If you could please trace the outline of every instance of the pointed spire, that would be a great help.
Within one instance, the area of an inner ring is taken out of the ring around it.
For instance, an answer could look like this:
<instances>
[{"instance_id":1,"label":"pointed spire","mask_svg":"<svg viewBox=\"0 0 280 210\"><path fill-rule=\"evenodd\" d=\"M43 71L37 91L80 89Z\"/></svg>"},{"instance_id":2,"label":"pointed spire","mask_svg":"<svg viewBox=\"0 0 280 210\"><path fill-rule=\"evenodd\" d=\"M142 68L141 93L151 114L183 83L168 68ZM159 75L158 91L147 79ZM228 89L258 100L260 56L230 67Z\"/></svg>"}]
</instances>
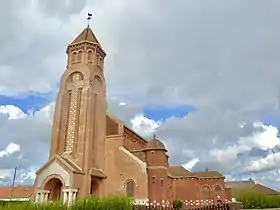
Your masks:
<instances>
[{"instance_id":1,"label":"pointed spire","mask_svg":"<svg viewBox=\"0 0 280 210\"><path fill-rule=\"evenodd\" d=\"M93 32L89 26L88 26L73 40L75 41L72 41L70 45L71 45L82 42L86 42L86 41L98 44L99 46L100 44L97 39Z\"/></svg>"}]
</instances>

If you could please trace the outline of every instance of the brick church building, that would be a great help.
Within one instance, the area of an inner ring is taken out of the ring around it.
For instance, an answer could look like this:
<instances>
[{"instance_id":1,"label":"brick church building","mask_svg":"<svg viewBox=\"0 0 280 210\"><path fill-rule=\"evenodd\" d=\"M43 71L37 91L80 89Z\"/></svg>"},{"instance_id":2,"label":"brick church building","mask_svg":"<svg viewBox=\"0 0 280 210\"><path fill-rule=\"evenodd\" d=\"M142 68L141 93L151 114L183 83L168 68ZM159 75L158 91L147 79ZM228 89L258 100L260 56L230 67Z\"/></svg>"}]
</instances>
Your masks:
<instances>
[{"instance_id":1,"label":"brick church building","mask_svg":"<svg viewBox=\"0 0 280 210\"><path fill-rule=\"evenodd\" d=\"M53 123L49 160L36 172L33 197L36 202L45 202L59 199L67 203L72 203L75 199L92 195L101 196L113 194L121 194L131 196L139 203L152 203L158 205L172 205L173 199L182 199L187 206L197 206L221 203L231 201L231 190L225 187L224 176L214 171L208 171L193 173L180 166L169 166L167 151L162 142L158 139L146 140L113 116L107 113L106 88L104 73L104 61L106 53L88 25L68 46L66 51L68 56L66 69L60 79L60 87L57 98Z\"/></svg>"}]
</instances>

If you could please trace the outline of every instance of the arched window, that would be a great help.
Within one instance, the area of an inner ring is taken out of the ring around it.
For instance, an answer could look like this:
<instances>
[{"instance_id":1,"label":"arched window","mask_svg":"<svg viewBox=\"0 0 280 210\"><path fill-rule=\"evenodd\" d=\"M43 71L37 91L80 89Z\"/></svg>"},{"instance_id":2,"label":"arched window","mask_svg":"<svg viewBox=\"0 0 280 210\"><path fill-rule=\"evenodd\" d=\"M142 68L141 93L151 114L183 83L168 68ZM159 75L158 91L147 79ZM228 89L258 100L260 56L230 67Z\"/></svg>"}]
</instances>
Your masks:
<instances>
[{"instance_id":1,"label":"arched window","mask_svg":"<svg viewBox=\"0 0 280 210\"><path fill-rule=\"evenodd\" d=\"M73 52L71 58L71 63L75 63L77 60L77 52Z\"/></svg>"},{"instance_id":2,"label":"arched window","mask_svg":"<svg viewBox=\"0 0 280 210\"><path fill-rule=\"evenodd\" d=\"M94 55L92 51L91 50L87 52L89 53L87 54L88 58L87 59L89 63L93 63L94 61Z\"/></svg>"},{"instance_id":3,"label":"arched window","mask_svg":"<svg viewBox=\"0 0 280 210\"><path fill-rule=\"evenodd\" d=\"M78 54L77 62L82 62L82 51L79 51Z\"/></svg>"},{"instance_id":4,"label":"arched window","mask_svg":"<svg viewBox=\"0 0 280 210\"><path fill-rule=\"evenodd\" d=\"M83 74L80 72L75 72L73 73L69 76L72 83L73 83L83 80Z\"/></svg>"},{"instance_id":5,"label":"arched window","mask_svg":"<svg viewBox=\"0 0 280 210\"><path fill-rule=\"evenodd\" d=\"M128 180L126 183L126 195L130 197L134 197L134 192L135 184L133 180Z\"/></svg>"},{"instance_id":6,"label":"arched window","mask_svg":"<svg viewBox=\"0 0 280 210\"><path fill-rule=\"evenodd\" d=\"M204 199L210 199L210 187L205 185L201 187L201 192L203 200Z\"/></svg>"}]
</instances>

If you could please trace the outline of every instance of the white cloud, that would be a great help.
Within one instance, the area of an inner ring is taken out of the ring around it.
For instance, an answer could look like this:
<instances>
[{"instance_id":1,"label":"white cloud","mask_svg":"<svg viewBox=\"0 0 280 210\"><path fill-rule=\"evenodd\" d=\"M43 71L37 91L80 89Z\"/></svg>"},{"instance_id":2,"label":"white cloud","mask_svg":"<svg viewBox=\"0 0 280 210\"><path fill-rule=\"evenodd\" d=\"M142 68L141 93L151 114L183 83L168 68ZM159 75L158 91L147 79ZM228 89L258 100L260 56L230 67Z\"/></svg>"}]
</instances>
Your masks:
<instances>
[{"instance_id":1,"label":"white cloud","mask_svg":"<svg viewBox=\"0 0 280 210\"><path fill-rule=\"evenodd\" d=\"M16 152L20 151L20 147L19 145L14 143L10 143L4 150L0 151L0 158L3 158L4 156L8 156Z\"/></svg>"},{"instance_id":2,"label":"white cloud","mask_svg":"<svg viewBox=\"0 0 280 210\"><path fill-rule=\"evenodd\" d=\"M239 153L248 152L254 147L260 149L264 150L271 149L277 146L280 146L280 139L278 136L278 128L271 125L265 125L259 122L257 122L252 125L256 128L262 128L262 130L261 131L257 131L251 135L246 137L241 137L237 142L235 145L220 149L214 149L210 151L209 152L210 155L214 157L219 161L221 161L236 160Z\"/></svg>"},{"instance_id":3,"label":"white cloud","mask_svg":"<svg viewBox=\"0 0 280 210\"><path fill-rule=\"evenodd\" d=\"M22 110L17 107L12 105L10 105L2 106L4 105L0 106L0 113L2 114L6 114L10 117L8 118L12 120L14 119L18 119L26 117L26 115Z\"/></svg>"},{"instance_id":4,"label":"white cloud","mask_svg":"<svg viewBox=\"0 0 280 210\"><path fill-rule=\"evenodd\" d=\"M140 134L147 137L148 136L152 135L160 125L162 123L150 119L144 116L142 115L144 114L138 114L140 115L136 115L132 120L131 118L131 122L133 130L134 130Z\"/></svg>"},{"instance_id":5,"label":"white cloud","mask_svg":"<svg viewBox=\"0 0 280 210\"><path fill-rule=\"evenodd\" d=\"M244 137L240 138L240 143L249 147L254 147L265 150L274 148L276 146L280 145L280 138L276 135L278 135L278 128L274 126L270 125L265 125L261 122L255 122L254 125L255 128L260 128L263 130L254 133L250 136L248 137Z\"/></svg>"},{"instance_id":6,"label":"white cloud","mask_svg":"<svg viewBox=\"0 0 280 210\"><path fill-rule=\"evenodd\" d=\"M21 174L20 173L19 182L24 183L27 181L25 180L29 180L34 181L36 177L35 170L31 171L33 170L26 170L26 171Z\"/></svg>"},{"instance_id":7,"label":"white cloud","mask_svg":"<svg viewBox=\"0 0 280 210\"><path fill-rule=\"evenodd\" d=\"M195 158L186 163L182 165L182 166L188 170L192 170L193 167L199 162L199 158Z\"/></svg>"},{"instance_id":8,"label":"white cloud","mask_svg":"<svg viewBox=\"0 0 280 210\"><path fill-rule=\"evenodd\" d=\"M280 164L280 152L276 152L278 153L269 153L266 157L251 161L248 165L247 167L246 165L246 170L256 172L261 171L265 171L263 170L269 171L273 169L278 168Z\"/></svg>"}]
</instances>

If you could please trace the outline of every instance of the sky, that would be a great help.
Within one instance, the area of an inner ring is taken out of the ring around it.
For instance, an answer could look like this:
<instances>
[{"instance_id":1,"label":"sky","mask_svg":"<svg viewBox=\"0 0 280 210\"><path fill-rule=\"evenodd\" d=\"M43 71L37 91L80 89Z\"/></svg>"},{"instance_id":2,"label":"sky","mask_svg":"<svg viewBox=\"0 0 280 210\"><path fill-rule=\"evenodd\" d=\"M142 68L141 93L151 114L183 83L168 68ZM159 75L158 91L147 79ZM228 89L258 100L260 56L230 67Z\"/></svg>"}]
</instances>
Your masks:
<instances>
[{"instance_id":1,"label":"sky","mask_svg":"<svg viewBox=\"0 0 280 210\"><path fill-rule=\"evenodd\" d=\"M87 24L86 17L88 12L93 13L91 27L107 53L105 64L105 73L109 111L115 115L145 138L150 139L154 134L166 144L172 165L183 165L191 171L208 170L217 170L224 174L228 180L236 180L252 178L257 182L280 190L280 140L279 136L280 120L280 38L279 12L280 4L278 0L265 1L261 0L248 1L240 0L179 0L175 1L159 0L90 0L55 0L21 1L11 0L2 2L0 9L0 97L0 184L10 185L14 167L18 167L16 184L32 184L35 172L48 158L51 131L54 108L60 77L66 66L66 47Z\"/></svg>"}]
</instances>

